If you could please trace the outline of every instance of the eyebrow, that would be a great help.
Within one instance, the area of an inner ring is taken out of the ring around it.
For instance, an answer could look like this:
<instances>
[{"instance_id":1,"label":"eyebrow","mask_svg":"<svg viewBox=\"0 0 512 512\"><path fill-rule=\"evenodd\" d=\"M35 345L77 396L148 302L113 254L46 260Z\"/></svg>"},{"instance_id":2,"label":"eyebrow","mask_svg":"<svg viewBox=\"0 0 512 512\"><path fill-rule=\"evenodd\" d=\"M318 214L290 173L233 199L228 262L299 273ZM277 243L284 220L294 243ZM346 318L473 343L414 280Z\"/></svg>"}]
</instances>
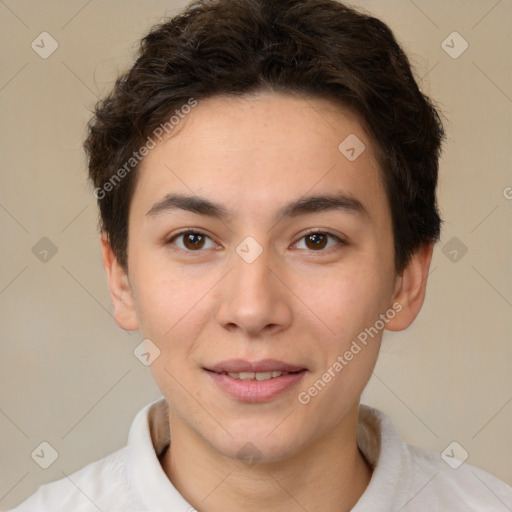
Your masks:
<instances>
[{"instance_id":1,"label":"eyebrow","mask_svg":"<svg viewBox=\"0 0 512 512\"><path fill-rule=\"evenodd\" d=\"M302 197L283 206L275 215L275 222L288 218L295 217L310 213L316 213L339 210L369 218L369 213L359 199L344 193L317 195ZM225 221L232 219L235 215L231 211L219 204L198 196L191 196L179 194L168 194L161 200L154 204L146 214L148 216L155 216L162 213L177 210L185 210L196 214L210 217Z\"/></svg>"}]
</instances>

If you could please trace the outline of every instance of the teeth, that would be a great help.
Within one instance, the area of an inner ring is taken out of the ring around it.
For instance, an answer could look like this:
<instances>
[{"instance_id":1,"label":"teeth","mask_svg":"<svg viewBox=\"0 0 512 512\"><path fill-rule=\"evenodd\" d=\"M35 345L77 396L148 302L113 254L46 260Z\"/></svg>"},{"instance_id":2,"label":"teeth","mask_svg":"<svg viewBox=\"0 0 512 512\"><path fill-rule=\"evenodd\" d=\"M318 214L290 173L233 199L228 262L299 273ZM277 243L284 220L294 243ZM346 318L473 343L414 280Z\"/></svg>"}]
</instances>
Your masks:
<instances>
[{"instance_id":1,"label":"teeth","mask_svg":"<svg viewBox=\"0 0 512 512\"><path fill-rule=\"evenodd\" d=\"M264 380L268 380L272 378L272 372L261 372L255 374L256 380L260 381Z\"/></svg>"},{"instance_id":2,"label":"teeth","mask_svg":"<svg viewBox=\"0 0 512 512\"><path fill-rule=\"evenodd\" d=\"M232 378L242 380L256 380L260 381L267 380L288 374L288 372L283 372L275 371L273 372L228 372L227 374Z\"/></svg>"},{"instance_id":3,"label":"teeth","mask_svg":"<svg viewBox=\"0 0 512 512\"><path fill-rule=\"evenodd\" d=\"M247 372L240 372L238 378L241 380L250 380L254 379L255 373Z\"/></svg>"}]
</instances>

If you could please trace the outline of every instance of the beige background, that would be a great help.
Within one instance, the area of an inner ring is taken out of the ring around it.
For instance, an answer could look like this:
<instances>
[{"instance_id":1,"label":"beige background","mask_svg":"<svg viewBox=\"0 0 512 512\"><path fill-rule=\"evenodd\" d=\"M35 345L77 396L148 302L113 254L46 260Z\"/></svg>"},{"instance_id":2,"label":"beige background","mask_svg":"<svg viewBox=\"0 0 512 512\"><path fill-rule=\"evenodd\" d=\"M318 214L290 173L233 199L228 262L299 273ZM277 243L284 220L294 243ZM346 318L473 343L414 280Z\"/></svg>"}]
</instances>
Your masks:
<instances>
[{"instance_id":1,"label":"beige background","mask_svg":"<svg viewBox=\"0 0 512 512\"><path fill-rule=\"evenodd\" d=\"M109 89L118 71L131 61L139 38L164 15L172 15L186 2L166 0L136 1L66 1L0 0L0 38L2 53L0 72L0 217L2 252L0 272L1 344L0 373L0 508L9 508L36 490L40 484L60 478L124 445L131 419L142 406L160 395L147 370L132 354L140 335L122 332L114 324L100 260L95 203L86 177L82 143L90 107ZM357 1L389 24L409 54L423 89L437 100L446 117L448 141L441 164L440 203L445 222L442 240L435 252L425 306L414 326L404 333L387 334L380 359L363 400L388 412L407 441L440 452L455 439L469 452L468 462L483 468L512 484L512 384L510 374L512 363L512 199L512 188L512 112L511 63L512 4L511 0L417 0ZM46 471L33 462L30 454L43 441L50 442L60 456ZM42 59L31 47L31 42L45 30L60 44L50 58ZM467 50L455 60L442 49L441 42L455 30L470 44ZM56 245L58 252L44 264L32 253L33 246L44 236ZM454 263L441 250L454 236L467 247L467 253Z\"/></svg>"}]
</instances>

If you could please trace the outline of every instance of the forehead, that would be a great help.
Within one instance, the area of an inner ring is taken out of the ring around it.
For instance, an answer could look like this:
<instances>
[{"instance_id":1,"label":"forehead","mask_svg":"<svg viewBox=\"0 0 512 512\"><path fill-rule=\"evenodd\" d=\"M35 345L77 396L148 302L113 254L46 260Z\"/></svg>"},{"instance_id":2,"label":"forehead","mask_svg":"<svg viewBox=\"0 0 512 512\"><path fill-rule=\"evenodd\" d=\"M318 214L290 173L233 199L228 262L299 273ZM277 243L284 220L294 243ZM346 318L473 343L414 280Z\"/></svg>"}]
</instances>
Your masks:
<instances>
[{"instance_id":1,"label":"forehead","mask_svg":"<svg viewBox=\"0 0 512 512\"><path fill-rule=\"evenodd\" d=\"M179 123L167 138L150 151L141 164L132 206L150 207L169 193L178 192L206 196L234 211L262 207L268 209L275 206L276 211L286 198L296 198L309 194L343 192L360 200L368 211L375 214L385 206L386 200L370 137L354 114L328 100L278 93L262 93L239 98L219 96L200 101Z\"/></svg>"}]
</instances>

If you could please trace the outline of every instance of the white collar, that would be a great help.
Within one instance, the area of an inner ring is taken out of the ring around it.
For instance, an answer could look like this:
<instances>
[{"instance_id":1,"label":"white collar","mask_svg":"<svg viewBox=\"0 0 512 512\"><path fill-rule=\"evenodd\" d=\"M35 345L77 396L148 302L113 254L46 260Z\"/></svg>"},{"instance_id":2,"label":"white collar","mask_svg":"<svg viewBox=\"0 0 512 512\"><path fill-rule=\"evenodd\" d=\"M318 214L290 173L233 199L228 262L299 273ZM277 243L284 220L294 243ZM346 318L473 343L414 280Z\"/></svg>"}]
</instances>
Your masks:
<instances>
[{"instance_id":1,"label":"white collar","mask_svg":"<svg viewBox=\"0 0 512 512\"><path fill-rule=\"evenodd\" d=\"M353 512L365 512L371 510L390 510L399 504L405 505L410 494L410 480L404 481L404 475L411 475L411 463L407 445L401 439L390 419L383 412L361 404L359 414L359 420L357 437L359 448L373 468L373 473L369 485L353 509ZM159 457L169 444L168 405L163 397L144 407L136 416L131 427L128 441L130 477L140 500L149 511L156 512L168 512L172 507L172 512L189 512L194 511L173 485L161 467Z\"/></svg>"}]
</instances>

